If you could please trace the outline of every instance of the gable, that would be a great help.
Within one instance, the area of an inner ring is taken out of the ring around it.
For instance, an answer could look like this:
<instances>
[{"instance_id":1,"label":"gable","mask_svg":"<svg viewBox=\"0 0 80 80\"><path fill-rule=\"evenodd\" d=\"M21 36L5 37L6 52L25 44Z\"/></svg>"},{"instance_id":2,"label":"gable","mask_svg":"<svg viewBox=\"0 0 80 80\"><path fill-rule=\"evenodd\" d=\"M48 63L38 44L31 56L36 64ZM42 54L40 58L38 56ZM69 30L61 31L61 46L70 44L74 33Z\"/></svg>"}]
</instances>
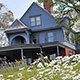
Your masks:
<instances>
[{"instance_id":1,"label":"gable","mask_svg":"<svg viewBox=\"0 0 80 80\"><path fill-rule=\"evenodd\" d=\"M23 24L20 20L16 19L12 24L7 30L19 29L24 28L29 28Z\"/></svg>"},{"instance_id":2,"label":"gable","mask_svg":"<svg viewBox=\"0 0 80 80\"><path fill-rule=\"evenodd\" d=\"M21 22L20 21L16 19L10 27L19 27L23 26Z\"/></svg>"},{"instance_id":3,"label":"gable","mask_svg":"<svg viewBox=\"0 0 80 80\"><path fill-rule=\"evenodd\" d=\"M30 7L21 18L20 20L31 29L33 30L42 29L55 27L57 24L55 18L50 15L50 13L49 13L45 10L43 9L35 3L33 3ZM38 16L39 14L41 18L41 25L40 26L36 26L32 27L30 21L30 17L34 16Z\"/></svg>"}]
</instances>

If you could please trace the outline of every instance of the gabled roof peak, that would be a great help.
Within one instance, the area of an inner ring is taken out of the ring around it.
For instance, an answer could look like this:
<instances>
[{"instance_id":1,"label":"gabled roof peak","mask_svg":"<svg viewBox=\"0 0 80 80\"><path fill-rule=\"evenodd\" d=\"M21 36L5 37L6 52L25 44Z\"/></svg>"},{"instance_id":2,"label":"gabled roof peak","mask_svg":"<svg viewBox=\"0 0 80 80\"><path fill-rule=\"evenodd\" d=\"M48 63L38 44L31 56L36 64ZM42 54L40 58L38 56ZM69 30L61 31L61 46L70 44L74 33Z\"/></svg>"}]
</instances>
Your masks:
<instances>
[{"instance_id":1,"label":"gabled roof peak","mask_svg":"<svg viewBox=\"0 0 80 80\"><path fill-rule=\"evenodd\" d=\"M24 15L25 17L25 15L28 11L33 5L36 5L44 11L50 16L54 18L55 19L53 16L54 15L52 15L45 9L40 6L35 2L34 1L31 5L22 16L20 19L21 20Z\"/></svg>"},{"instance_id":2,"label":"gabled roof peak","mask_svg":"<svg viewBox=\"0 0 80 80\"><path fill-rule=\"evenodd\" d=\"M6 31L9 30L19 29L23 28L27 28L28 30L28 27L23 24L20 20L16 19L9 27L10 28L6 29Z\"/></svg>"}]
</instances>

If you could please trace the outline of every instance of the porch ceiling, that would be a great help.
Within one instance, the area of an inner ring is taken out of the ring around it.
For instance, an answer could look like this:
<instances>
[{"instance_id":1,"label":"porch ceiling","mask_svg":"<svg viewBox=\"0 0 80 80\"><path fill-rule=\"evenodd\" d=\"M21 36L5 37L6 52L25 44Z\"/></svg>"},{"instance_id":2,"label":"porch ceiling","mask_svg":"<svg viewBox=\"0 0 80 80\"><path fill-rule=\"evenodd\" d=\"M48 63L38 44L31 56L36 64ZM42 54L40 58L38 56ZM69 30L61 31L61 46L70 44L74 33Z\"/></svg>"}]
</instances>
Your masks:
<instances>
[{"instance_id":1,"label":"porch ceiling","mask_svg":"<svg viewBox=\"0 0 80 80\"><path fill-rule=\"evenodd\" d=\"M14 57L20 57L21 53L20 55L20 50L13 50L9 51L0 51L0 56L5 56L13 58Z\"/></svg>"}]
</instances>

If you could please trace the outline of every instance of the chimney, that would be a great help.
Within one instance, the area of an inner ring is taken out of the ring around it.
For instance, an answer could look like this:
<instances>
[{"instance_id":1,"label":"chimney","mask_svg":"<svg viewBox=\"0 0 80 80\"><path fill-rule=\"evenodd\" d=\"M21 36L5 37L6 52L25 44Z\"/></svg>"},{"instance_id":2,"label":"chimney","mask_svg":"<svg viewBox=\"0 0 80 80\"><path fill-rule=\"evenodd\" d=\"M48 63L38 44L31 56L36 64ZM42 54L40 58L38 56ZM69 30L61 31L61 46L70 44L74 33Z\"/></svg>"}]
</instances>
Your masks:
<instances>
[{"instance_id":1,"label":"chimney","mask_svg":"<svg viewBox=\"0 0 80 80\"><path fill-rule=\"evenodd\" d=\"M50 4L54 2L51 0L47 0L42 4L44 5L44 9L45 9L50 13L52 14L53 12L53 7L50 7Z\"/></svg>"}]
</instances>

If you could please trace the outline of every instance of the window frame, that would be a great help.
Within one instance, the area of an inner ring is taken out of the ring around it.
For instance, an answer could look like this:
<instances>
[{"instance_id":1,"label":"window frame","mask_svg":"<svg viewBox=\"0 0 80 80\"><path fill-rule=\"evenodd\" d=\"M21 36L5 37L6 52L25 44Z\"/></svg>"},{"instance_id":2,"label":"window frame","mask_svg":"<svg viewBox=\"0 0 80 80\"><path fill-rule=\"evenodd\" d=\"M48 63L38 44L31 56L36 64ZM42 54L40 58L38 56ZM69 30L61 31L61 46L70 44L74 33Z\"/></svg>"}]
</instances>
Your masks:
<instances>
[{"instance_id":1,"label":"window frame","mask_svg":"<svg viewBox=\"0 0 80 80\"><path fill-rule=\"evenodd\" d=\"M31 27L35 26L39 26L41 25L41 15L38 15L34 16L30 16L30 25ZM32 21L31 22L31 18L34 18L35 19L34 23L35 23L35 25L31 25ZM38 20L35 18L40 17L40 20ZM38 25L37 22L40 22L40 24Z\"/></svg>"},{"instance_id":2,"label":"window frame","mask_svg":"<svg viewBox=\"0 0 80 80\"><path fill-rule=\"evenodd\" d=\"M41 18L40 16L37 16L35 18L36 26L38 26L41 25ZM38 17L40 18L40 20L37 20ZM40 22L40 24L38 25L37 22Z\"/></svg>"},{"instance_id":3,"label":"window frame","mask_svg":"<svg viewBox=\"0 0 80 80\"><path fill-rule=\"evenodd\" d=\"M36 24L35 17L30 17L30 24L31 26L35 26L36 25ZM31 21L31 18L34 18L34 20L35 21ZM33 22L35 23L35 25L32 25Z\"/></svg>"},{"instance_id":4,"label":"window frame","mask_svg":"<svg viewBox=\"0 0 80 80\"><path fill-rule=\"evenodd\" d=\"M53 42L54 41L54 37L53 32L48 32L47 35L47 42ZM49 33L52 33L52 36L48 36ZM49 41L49 37L50 39L52 41ZM52 39L53 37L53 41Z\"/></svg>"}]
</instances>

